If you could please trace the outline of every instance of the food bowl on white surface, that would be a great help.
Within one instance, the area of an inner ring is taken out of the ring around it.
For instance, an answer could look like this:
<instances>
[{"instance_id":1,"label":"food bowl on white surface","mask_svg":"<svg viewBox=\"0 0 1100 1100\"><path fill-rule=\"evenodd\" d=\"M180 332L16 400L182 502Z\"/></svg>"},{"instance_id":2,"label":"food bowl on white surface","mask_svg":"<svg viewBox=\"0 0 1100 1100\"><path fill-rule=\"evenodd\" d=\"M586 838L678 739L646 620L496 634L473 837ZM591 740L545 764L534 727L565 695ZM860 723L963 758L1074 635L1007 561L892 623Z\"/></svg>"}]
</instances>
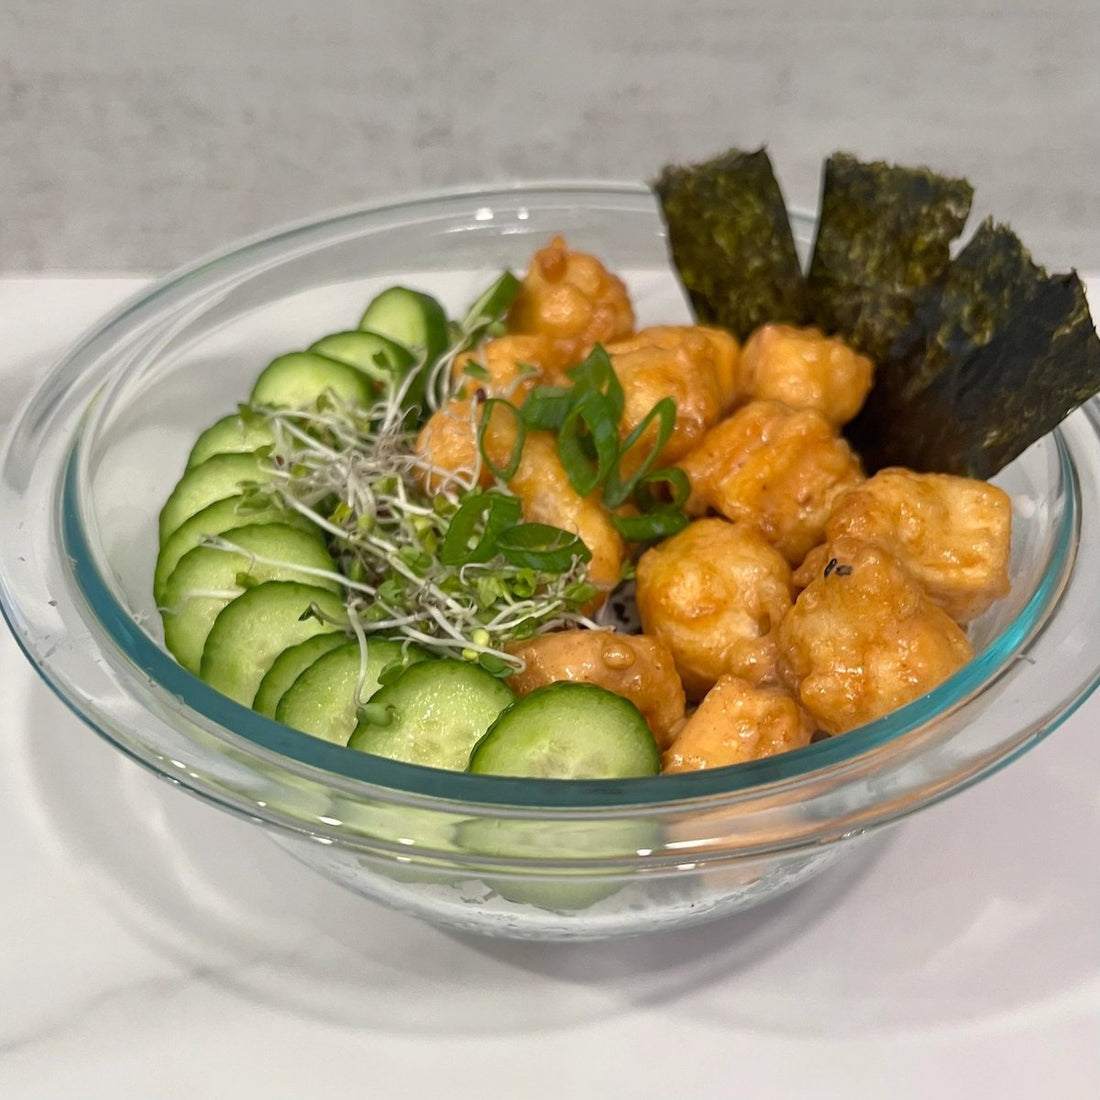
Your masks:
<instances>
[{"instance_id":1,"label":"food bowl on white surface","mask_svg":"<svg viewBox=\"0 0 1100 1100\"><path fill-rule=\"evenodd\" d=\"M367 755L299 733L226 698L183 669L164 649L151 590L159 512L199 431L246 396L258 369L277 354L340 327L377 291L397 281L421 287L457 310L504 267L520 268L556 232L603 259L630 287L640 324L688 320L689 313L669 262L663 224L650 190L637 184L552 184L447 194L344 213L260 237L160 282L106 320L45 377L11 426L2 458L0 498L7 527L0 549L0 601L13 632L40 674L83 720L143 766L221 808L255 821L299 859L355 891L436 923L492 935L553 939L597 938L674 927L734 912L790 889L835 862L865 835L969 786L1012 760L1056 727L1094 688L1100 668L1100 636L1092 622L1100 591L1100 414L1092 401L1005 469L996 480L1013 500L1012 592L970 627L976 658L929 694L869 725L777 757L710 771L615 781L518 779L437 770ZM792 219L803 246L813 233L810 218Z\"/></svg>"}]
</instances>

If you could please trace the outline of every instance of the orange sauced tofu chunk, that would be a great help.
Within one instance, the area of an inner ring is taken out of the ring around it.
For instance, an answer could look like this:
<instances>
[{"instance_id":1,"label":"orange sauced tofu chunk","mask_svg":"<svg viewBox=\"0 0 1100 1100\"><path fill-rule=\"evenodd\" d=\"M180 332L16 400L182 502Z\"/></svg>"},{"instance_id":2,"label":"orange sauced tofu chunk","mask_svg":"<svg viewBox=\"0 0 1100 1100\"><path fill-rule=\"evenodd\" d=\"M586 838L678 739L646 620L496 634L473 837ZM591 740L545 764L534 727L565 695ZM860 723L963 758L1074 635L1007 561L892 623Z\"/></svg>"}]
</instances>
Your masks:
<instances>
[{"instance_id":1,"label":"orange sauced tofu chunk","mask_svg":"<svg viewBox=\"0 0 1100 1100\"><path fill-rule=\"evenodd\" d=\"M687 505L688 514L701 515L709 508L731 520L753 526L793 565L798 565L809 551L823 540L826 522L838 495L864 479L858 457L821 414L811 409L795 410L778 402L758 400L746 404L709 431L698 446L678 463L690 478L692 493Z\"/></svg>"},{"instance_id":2,"label":"orange sauced tofu chunk","mask_svg":"<svg viewBox=\"0 0 1100 1100\"><path fill-rule=\"evenodd\" d=\"M961 628L923 590L892 554L876 545L849 538L839 538L830 544L828 561L800 595L778 629L779 669L781 676L822 729L831 734L842 733L887 714L933 689L972 658L972 648Z\"/></svg>"},{"instance_id":3,"label":"orange sauced tofu chunk","mask_svg":"<svg viewBox=\"0 0 1100 1100\"><path fill-rule=\"evenodd\" d=\"M785 559L750 526L730 523L720 518L706 518L690 524L681 532L645 552L637 564L636 600L645 633L663 641L670 649L689 698L700 699L724 673L732 673L756 683L775 676L776 655L775 630L790 609L792 600L791 574Z\"/></svg>"},{"instance_id":4,"label":"orange sauced tofu chunk","mask_svg":"<svg viewBox=\"0 0 1100 1100\"><path fill-rule=\"evenodd\" d=\"M768 757L809 745L815 729L815 723L788 692L778 687L756 686L734 675L721 677L680 729L663 756L662 772L673 773L728 766Z\"/></svg>"},{"instance_id":5,"label":"orange sauced tofu chunk","mask_svg":"<svg viewBox=\"0 0 1100 1100\"><path fill-rule=\"evenodd\" d=\"M544 371L555 361L552 345L545 337L532 335L503 335L457 356L452 367L452 375L456 396L471 396L479 390L491 397L504 398L518 406L529 391L541 378Z\"/></svg>"},{"instance_id":6,"label":"orange sauced tofu chunk","mask_svg":"<svg viewBox=\"0 0 1100 1100\"><path fill-rule=\"evenodd\" d=\"M425 467L420 479L426 492L433 494L449 489L462 490L478 486L487 487L492 484L492 474L481 460L477 440L479 417L479 404L469 398L455 398L436 410L428 419L416 438L415 451Z\"/></svg>"},{"instance_id":7,"label":"orange sauced tofu chunk","mask_svg":"<svg viewBox=\"0 0 1100 1100\"><path fill-rule=\"evenodd\" d=\"M526 437L518 467L507 486L520 500L525 521L552 525L579 536L592 554L587 570L590 582L607 592L620 582L626 546L602 504L598 491L583 497L574 489L559 456L556 439L551 432L529 431ZM504 467L511 447L502 436L509 430L505 425L498 434L496 423L510 418L493 418L485 439L494 463Z\"/></svg>"},{"instance_id":8,"label":"orange sauced tofu chunk","mask_svg":"<svg viewBox=\"0 0 1100 1100\"><path fill-rule=\"evenodd\" d=\"M543 337L504 335L458 356L451 370L456 396L432 413L420 431L414 448L430 468L420 480L430 494L448 487L492 486L494 476L480 457L477 439L478 427L482 413L473 395L503 398L518 406L553 358L549 343ZM501 449L508 450L506 441Z\"/></svg>"},{"instance_id":9,"label":"orange sauced tofu chunk","mask_svg":"<svg viewBox=\"0 0 1100 1100\"><path fill-rule=\"evenodd\" d=\"M671 653L661 640L643 635L626 635L607 631L576 629L551 633L509 645L507 650L525 661L525 670L509 677L509 684L519 697L553 682L574 681L595 684L628 699L638 707L660 746L668 745L673 729L684 719L685 696Z\"/></svg>"},{"instance_id":10,"label":"orange sauced tofu chunk","mask_svg":"<svg viewBox=\"0 0 1100 1100\"><path fill-rule=\"evenodd\" d=\"M873 365L870 359L856 352L839 338L825 336L819 329L774 323L761 326L749 337L743 349L741 364L742 381L747 394L754 398L779 401L792 408L817 410L833 427L839 428L859 412L872 386Z\"/></svg>"},{"instance_id":11,"label":"orange sauced tofu chunk","mask_svg":"<svg viewBox=\"0 0 1100 1100\"><path fill-rule=\"evenodd\" d=\"M581 361L596 343L606 344L628 337L634 329L634 313L627 290L621 279L610 273L598 259L589 254L570 250L560 235L536 253L508 314L508 332L543 336L549 339L557 365L562 369Z\"/></svg>"},{"instance_id":12,"label":"orange sauced tofu chunk","mask_svg":"<svg viewBox=\"0 0 1100 1100\"><path fill-rule=\"evenodd\" d=\"M1008 592L1012 517L1011 500L1004 491L983 481L951 475L920 473L902 468L886 468L838 497L824 529L827 541L848 537L881 545L890 551L932 599L959 623L971 622ZM826 545L810 553L805 572L809 577L817 574L832 554ZM797 581L804 584L801 569Z\"/></svg>"},{"instance_id":13,"label":"orange sauced tofu chunk","mask_svg":"<svg viewBox=\"0 0 1100 1100\"><path fill-rule=\"evenodd\" d=\"M628 340L606 345L612 366L625 396L620 432L624 438L640 425L658 402L671 396L677 409L673 429L658 458L661 463L674 462L698 445L707 430L717 424L734 398L737 347L731 336L724 340L718 330L687 326L665 326L641 331ZM624 472L635 470L652 448L659 427L652 421L644 437L628 451Z\"/></svg>"}]
</instances>

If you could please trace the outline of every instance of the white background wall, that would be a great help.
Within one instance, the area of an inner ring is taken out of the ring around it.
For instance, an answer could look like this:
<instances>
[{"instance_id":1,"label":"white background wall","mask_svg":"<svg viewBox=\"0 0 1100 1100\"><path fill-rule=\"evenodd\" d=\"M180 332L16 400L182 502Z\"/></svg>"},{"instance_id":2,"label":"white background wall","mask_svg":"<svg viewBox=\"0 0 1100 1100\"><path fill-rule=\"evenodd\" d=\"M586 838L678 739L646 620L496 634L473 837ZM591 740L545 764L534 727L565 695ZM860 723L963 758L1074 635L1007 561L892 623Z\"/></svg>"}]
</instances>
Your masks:
<instances>
[{"instance_id":1,"label":"white background wall","mask_svg":"<svg viewBox=\"0 0 1100 1100\"><path fill-rule=\"evenodd\" d=\"M1011 222L1042 263L1100 270L1100 0L925 0L736 0L708 2L576 0L524 4L523 0L322 0L313 6L284 0L0 0L0 271L77 270L161 271L243 234L339 205L459 183L564 176L648 178L669 159L699 160L729 146L768 145L792 204L814 205L821 159L836 148L966 174L977 188L978 208Z\"/></svg>"}]
</instances>

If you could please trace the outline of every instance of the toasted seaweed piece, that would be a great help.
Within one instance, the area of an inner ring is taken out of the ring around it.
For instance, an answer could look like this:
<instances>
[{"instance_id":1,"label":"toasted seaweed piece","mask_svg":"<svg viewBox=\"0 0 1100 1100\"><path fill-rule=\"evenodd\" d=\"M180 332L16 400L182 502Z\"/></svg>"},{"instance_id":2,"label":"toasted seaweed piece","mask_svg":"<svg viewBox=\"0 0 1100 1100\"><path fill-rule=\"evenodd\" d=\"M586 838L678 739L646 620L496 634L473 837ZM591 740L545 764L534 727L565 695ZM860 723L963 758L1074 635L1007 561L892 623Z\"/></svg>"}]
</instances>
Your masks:
<instances>
[{"instance_id":1,"label":"toasted seaweed piece","mask_svg":"<svg viewBox=\"0 0 1100 1100\"><path fill-rule=\"evenodd\" d=\"M927 295L916 311L908 350L877 377L868 405L848 427L848 434L870 470L891 464L987 479L1061 422L1071 411L1100 390L1100 341L1090 316L1082 284L1076 274L1048 276L1009 228L986 221L950 266L941 287Z\"/></svg>"},{"instance_id":2,"label":"toasted seaweed piece","mask_svg":"<svg viewBox=\"0 0 1100 1100\"><path fill-rule=\"evenodd\" d=\"M814 322L827 332L841 334L854 347L881 364L897 355L899 341L904 340L923 290L941 279L950 261L950 245L962 230L969 213L973 192L967 180L942 177L925 168L904 168L880 162L863 163L848 154L836 153L825 163L819 226L807 280L808 295Z\"/></svg>"},{"instance_id":3,"label":"toasted seaweed piece","mask_svg":"<svg viewBox=\"0 0 1100 1100\"><path fill-rule=\"evenodd\" d=\"M666 166L653 186L662 206L668 229L672 256L699 320L727 328L743 341L759 324L778 320L798 324L808 320L806 288L784 200L764 148L751 153L732 149L707 162L692 166Z\"/></svg>"}]
</instances>

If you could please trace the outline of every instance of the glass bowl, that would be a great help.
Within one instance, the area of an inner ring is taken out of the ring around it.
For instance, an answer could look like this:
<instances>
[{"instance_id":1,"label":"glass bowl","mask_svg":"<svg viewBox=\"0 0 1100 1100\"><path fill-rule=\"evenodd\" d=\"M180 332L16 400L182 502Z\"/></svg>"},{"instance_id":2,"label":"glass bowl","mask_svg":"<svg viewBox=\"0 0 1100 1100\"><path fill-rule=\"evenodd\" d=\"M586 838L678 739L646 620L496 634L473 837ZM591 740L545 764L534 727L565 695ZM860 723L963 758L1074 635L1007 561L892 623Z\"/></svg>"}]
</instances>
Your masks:
<instances>
[{"instance_id":1,"label":"glass bowl","mask_svg":"<svg viewBox=\"0 0 1100 1100\"><path fill-rule=\"evenodd\" d=\"M372 757L299 734L220 696L176 664L163 648L151 590L158 514L199 431L244 400L257 373L273 356L355 323L366 300L383 286L399 281L432 291L456 312L504 266L522 270L533 251L558 231L626 277L642 324L688 320L689 312L669 264L663 224L649 189L635 184L556 183L441 195L343 213L252 240L160 282L107 319L44 378L11 427L0 462L0 503L8 531L0 547L0 598L6 618L33 664L76 714L129 756L183 789L259 824L297 858L357 892L437 923L490 935L555 939L611 937L687 924L737 911L790 889L835 862L869 833L965 788L1019 755L1056 726L1095 686L1100 666L1100 634L1093 626L1100 572L1100 418L1092 402L1005 470L998 479L1014 502L1013 592L970 628L977 658L934 691L871 725L776 758L714 771L618 782L521 780L443 772ZM812 236L812 219L793 217L802 248Z\"/></svg>"}]
</instances>

